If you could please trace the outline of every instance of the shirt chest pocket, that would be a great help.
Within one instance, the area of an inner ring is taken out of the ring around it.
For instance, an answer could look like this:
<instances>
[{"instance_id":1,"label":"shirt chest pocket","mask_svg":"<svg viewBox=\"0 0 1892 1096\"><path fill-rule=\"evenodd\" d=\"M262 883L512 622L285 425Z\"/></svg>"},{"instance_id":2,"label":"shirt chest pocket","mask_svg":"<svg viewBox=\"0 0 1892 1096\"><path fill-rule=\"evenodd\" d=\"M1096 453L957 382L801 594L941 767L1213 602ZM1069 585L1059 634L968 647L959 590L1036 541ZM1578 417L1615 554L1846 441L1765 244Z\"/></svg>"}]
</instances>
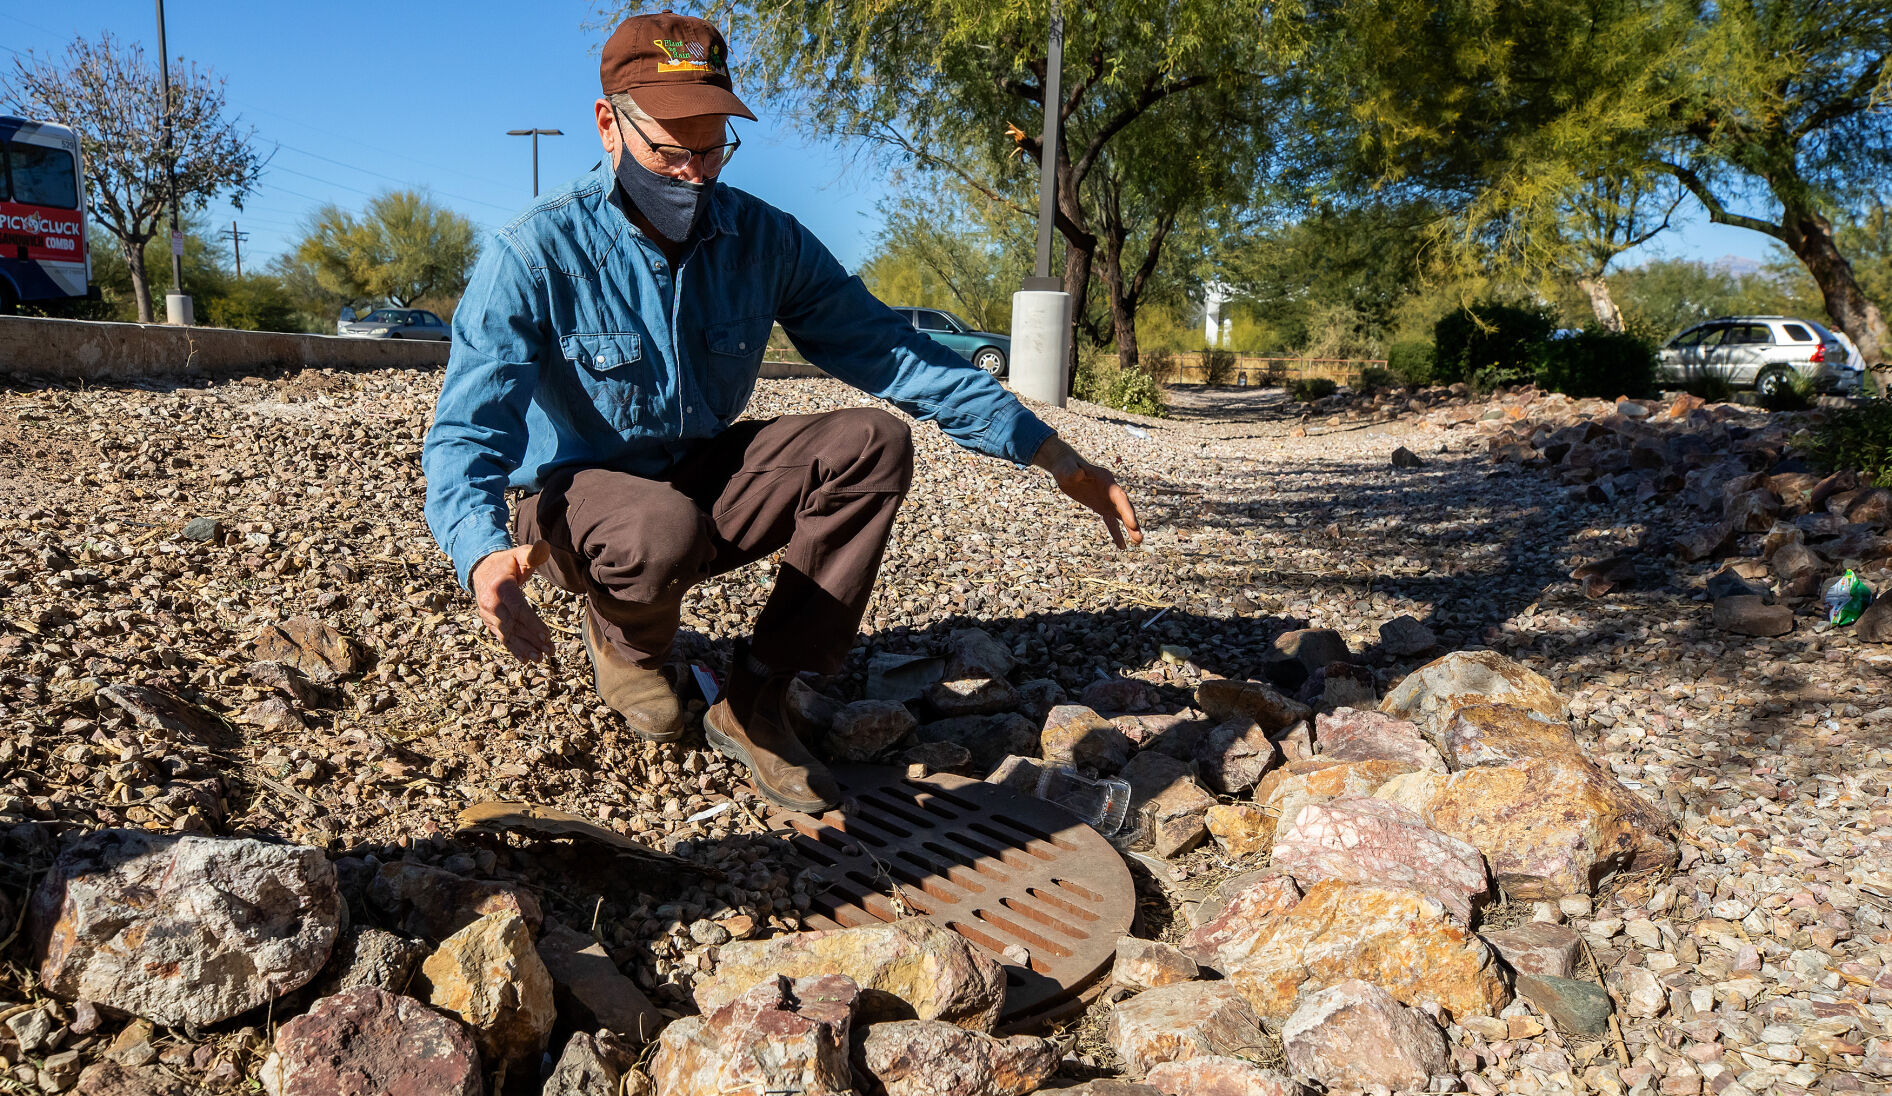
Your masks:
<instances>
[{"instance_id":1,"label":"shirt chest pocket","mask_svg":"<svg viewBox=\"0 0 1892 1096\"><path fill-rule=\"evenodd\" d=\"M749 401L773 325L772 317L764 315L710 325L705 330L709 369L703 385L707 404L720 421L727 423L739 417Z\"/></svg>"},{"instance_id":2,"label":"shirt chest pocket","mask_svg":"<svg viewBox=\"0 0 1892 1096\"><path fill-rule=\"evenodd\" d=\"M564 335L560 340L561 349L579 383L593 404L619 428L629 428L639 420L641 404L648 400L650 393L643 360L641 335L634 332L601 332Z\"/></svg>"}]
</instances>

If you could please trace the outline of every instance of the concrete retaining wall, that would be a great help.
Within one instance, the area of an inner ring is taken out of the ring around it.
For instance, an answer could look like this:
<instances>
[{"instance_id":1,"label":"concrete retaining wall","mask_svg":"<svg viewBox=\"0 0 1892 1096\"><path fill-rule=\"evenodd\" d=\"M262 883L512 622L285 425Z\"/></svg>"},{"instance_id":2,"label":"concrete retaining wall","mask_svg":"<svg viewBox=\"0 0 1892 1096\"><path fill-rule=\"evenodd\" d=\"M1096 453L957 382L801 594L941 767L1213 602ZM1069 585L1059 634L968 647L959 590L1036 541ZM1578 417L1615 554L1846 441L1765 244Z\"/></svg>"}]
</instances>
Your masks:
<instances>
[{"instance_id":1,"label":"concrete retaining wall","mask_svg":"<svg viewBox=\"0 0 1892 1096\"><path fill-rule=\"evenodd\" d=\"M124 381L156 376L241 374L271 367L358 368L442 368L449 357L446 343L244 331L225 329L0 316L0 377L29 375L88 381ZM760 376L772 379L822 377L823 371L800 363L764 362Z\"/></svg>"},{"instance_id":2,"label":"concrete retaining wall","mask_svg":"<svg viewBox=\"0 0 1892 1096\"><path fill-rule=\"evenodd\" d=\"M30 374L88 381L123 381L163 375L209 375L243 373L266 367L433 368L444 366L448 355L447 343L365 339L207 328L0 316L0 375Z\"/></svg>"}]
</instances>

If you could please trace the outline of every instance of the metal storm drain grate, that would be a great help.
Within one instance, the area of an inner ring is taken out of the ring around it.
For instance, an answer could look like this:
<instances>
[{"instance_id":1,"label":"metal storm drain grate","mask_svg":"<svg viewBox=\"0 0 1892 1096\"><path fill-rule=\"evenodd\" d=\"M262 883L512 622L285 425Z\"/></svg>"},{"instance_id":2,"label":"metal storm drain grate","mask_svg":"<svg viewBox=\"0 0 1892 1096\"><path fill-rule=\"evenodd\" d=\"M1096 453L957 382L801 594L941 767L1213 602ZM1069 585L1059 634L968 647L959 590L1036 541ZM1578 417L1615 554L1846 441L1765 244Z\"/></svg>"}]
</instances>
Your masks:
<instances>
[{"instance_id":1,"label":"metal storm drain grate","mask_svg":"<svg viewBox=\"0 0 1892 1096\"><path fill-rule=\"evenodd\" d=\"M1003 965L1008 979L1005 1018L1009 1025L1051 1018L1081 997L1111 963L1118 940L1130 931L1136 907L1132 879L1119 853L1093 830L1059 808L999 786L947 774L909 780L896 768L856 765L833 770L844 791L842 805L818 818L793 811L775 811L769 821L790 831L788 839L828 880L805 920L810 928L857 927L919 914L961 935Z\"/></svg>"}]
</instances>

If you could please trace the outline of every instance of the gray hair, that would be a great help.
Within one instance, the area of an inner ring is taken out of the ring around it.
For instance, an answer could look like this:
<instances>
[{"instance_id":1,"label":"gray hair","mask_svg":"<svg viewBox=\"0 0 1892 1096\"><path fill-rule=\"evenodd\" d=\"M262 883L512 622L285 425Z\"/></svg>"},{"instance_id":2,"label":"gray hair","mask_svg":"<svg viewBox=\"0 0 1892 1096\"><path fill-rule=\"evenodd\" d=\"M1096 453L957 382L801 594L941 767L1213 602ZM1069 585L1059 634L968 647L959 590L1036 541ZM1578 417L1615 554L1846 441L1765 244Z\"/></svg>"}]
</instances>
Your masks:
<instances>
[{"instance_id":1,"label":"gray hair","mask_svg":"<svg viewBox=\"0 0 1892 1096\"><path fill-rule=\"evenodd\" d=\"M640 125L655 125L654 119L637 104L627 91L609 94L608 99L614 108L635 124Z\"/></svg>"}]
</instances>

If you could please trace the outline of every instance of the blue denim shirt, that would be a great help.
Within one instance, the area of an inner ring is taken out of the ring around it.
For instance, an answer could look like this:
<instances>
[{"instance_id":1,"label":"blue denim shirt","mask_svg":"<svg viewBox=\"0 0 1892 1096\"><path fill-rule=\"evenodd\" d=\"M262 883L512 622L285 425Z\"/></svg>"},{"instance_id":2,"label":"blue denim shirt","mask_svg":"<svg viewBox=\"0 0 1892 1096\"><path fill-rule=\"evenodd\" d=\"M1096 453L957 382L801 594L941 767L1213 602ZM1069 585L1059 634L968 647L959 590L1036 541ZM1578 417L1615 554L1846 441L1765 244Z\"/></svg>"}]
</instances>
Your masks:
<instances>
[{"instance_id":1,"label":"blue denim shirt","mask_svg":"<svg viewBox=\"0 0 1892 1096\"><path fill-rule=\"evenodd\" d=\"M450 361L422 458L428 524L465 587L477 560L511 546L505 488L538 490L552 472L564 466L611 467L639 476L659 477L695 446L733 424L749 402L773 324L779 322L804 357L839 379L939 426L958 444L1024 465L1053 431L987 374L919 332L876 299L794 218L739 190L717 183L699 236L675 268L614 202L615 176L609 162L542 198L487 241L455 313Z\"/></svg>"}]
</instances>

